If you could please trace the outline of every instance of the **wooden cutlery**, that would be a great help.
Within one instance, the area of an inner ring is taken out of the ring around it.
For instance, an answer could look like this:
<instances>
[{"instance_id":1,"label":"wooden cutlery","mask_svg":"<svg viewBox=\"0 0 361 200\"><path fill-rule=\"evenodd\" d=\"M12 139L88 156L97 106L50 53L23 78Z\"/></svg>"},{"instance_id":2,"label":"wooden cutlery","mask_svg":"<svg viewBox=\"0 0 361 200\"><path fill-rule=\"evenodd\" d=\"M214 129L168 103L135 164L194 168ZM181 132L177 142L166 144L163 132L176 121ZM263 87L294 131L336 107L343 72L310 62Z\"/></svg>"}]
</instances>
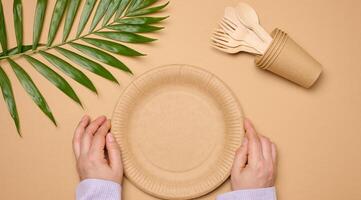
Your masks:
<instances>
[{"instance_id":1,"label":"wooden cutlery","mask_svg":"<svg viewBox=\"0 0 361 200\"><path fill-rule=\"evenodd\" d=\"M247 52L252 54L263 55L272 41L272 38L259 24L258 16L252 7L244 3L240 3L235 7L227 7L225 10L224 16L219 24L220 28L216 30L213 34L212 39L212 46L219 50L223 51L227 53L232 53Z\"/></svg>"}]
</instances>

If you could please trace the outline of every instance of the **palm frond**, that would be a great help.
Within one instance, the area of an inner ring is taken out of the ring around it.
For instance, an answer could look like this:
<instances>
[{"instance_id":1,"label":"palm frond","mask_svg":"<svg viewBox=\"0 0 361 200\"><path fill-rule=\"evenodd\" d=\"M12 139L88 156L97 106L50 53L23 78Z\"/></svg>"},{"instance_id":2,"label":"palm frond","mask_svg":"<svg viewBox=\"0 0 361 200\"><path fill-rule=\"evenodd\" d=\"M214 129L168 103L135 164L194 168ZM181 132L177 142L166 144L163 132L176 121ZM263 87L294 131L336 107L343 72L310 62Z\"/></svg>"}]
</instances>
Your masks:
<instances>
[{"instance_id":1,"label":"palm frond","mask_svg":"<svg viewBox=\"0 0 361 200\"><path fill-rule=\"evenodd\" d=\"M121 0L113 0L109 6L106 13L105 14L104 19L103 17L103 22L102 24L103 26L107 24L116 11L119 6L119 4L123 1Z\"/></svg>"},{"instance_id":2,"label":"palm frond","mask_svg":"<svg viewBox=\"0 0 361 200\"><path fill-rule=\"evenodd\" d=\"M97 8L93 19L90 27L89 32L92 32L95 28L99 22L105 14L106 11L111 1L112 0L101 0Z\"/></svg>"},{"instance_id":3,"label":"palm frond","mask_svg":"<svg viewBox=\"0 0 361 200\"><path fill-rule=\"evenodd\" d=\"M122 42L133 43L147 43L155 41L156 39L151 38L140 35L133 33L124 32L118 31L99 31L93 34L110 39Z\"/></svg>"},{"instance_id":4,"label":"palm frond","mask_svg":"<svg viewBox=\"0 0 361 200\"><path fill-rule=\"evenodd\" d=\"M127 16L129 17L134 16L138 16L142 15L151 14L156 12L162 9L168 5L170 3L168 2L160 6L144 9L139 9L141 10L135 9L135 10L128 13Z\"/></svg>"},{"instance_id":5,"label":"palm frond","mask_svg":"<svg viewBox=\"0 0 361 200\"><path fill-rule=\"evenodd\" d=\"M67 0L57 0L54 9L53 14L51 19L49 31L47 44L48 48L53 42L55 38L55 36L57 32L62 18L67 4Z\"/></svg>"},{"instance_id":6,"label":"palm frond","mask_svg":"<svg viewBox=\"0 0 361 200\"><path fill-rule=\"evenodd\" d=\"M47 4L47 0L38 0L37 2L35 14L33 29L33 42L32 49L34 50L37 48L42 30L44 19Z\"/></svg>"},{"instance_id":7,"label":"palm frond","mask_svg":"<svg viewBox=\"0 0 361 200\"><path fill-rule=\"evenodd\" d=\"M109 65L117 68L126 72L128 72L132 74L131 70L124 64L119 60L113 56L105 52L95 48L88 46L72 42L72 43L69 44L74 48L91 57L98 60L99 61Z\"/></svg>"},{"instance_id":8,"label":"palm frond","mask_svg":"<svg viewBox=\"0 0 361 200\"><path fill-rule=\"evenodd\" d=\"M12 49L7 50L7 54L5 54L5 52L0 53L0 56L4 56L8 55L9 56L24 52L28 51L32 49L33 45L23 45L21 50L20 53L18 47L10 48ZM39 45L43 46L42 44Z\"/></svg>"},{"instance_id":9,"label":"palm frond","mask_svg":"<svg viewBox=\"0 0 361 200\"><path fill-rule=\"evenodd\" d=\"M107 51L121 55L128 56L143 56L145 55L141 53L124 45L114 42L106 40L99 39L93 38L83 38L82 40L90 44Z\"/></svg>"},{"instance_id":10,"label":"palm frond","mask_svg":"<svg viewBox=\"0 0 361 200\"><path fill-rule=\"evenodd\" d=\"M47 60L52 64L62 71L71 78L73 79L82 85L94 92L97 93L97 92L94 85L93 84L85 74L67 62L60 58L52 54L43 51L38 52Z\"/></svg>"},{"instance_id":11,"label":"palm frond","mask_svg":"<svg viewBox=\"0 0 361 200\"><path fill-rule=\"evenodd\" d=\"M3 8L1 0L0 1L0 42L4 56L5 54L6 56L8 48L7 45L7 35L6 31L5 18L3 10Z\"/></svg>"},{"instance_id":12,"label":"palm frond","mask_svg":"<svg viewBox=\"0 0 361 200\"><path fill-rule=\"evenodd\" d=\"M168 16L166 17L134 17L118 19L117 18L116 22L121 24L138 25L151 24L156 23L162 21L167 18L168 18Z\"/></svg>"},{"instance_id":13,"label":"palm frond","mask_svg":"<svg viewBox=\"0 0 361 200\"><path fill-rule=\"evenodd\" d=\"M43 30L48 0L37 0L34 12L33 36L32 44L23 44L23 8L22 0L13 0L13 22L16 41L17 46L9 48L2 1L0 0L0 43L2 51L0 55L0 62L8 62L23 88L45 115L57 126L56 120L46 100L28 73L14 60L22 56L41 75L63 93L78 104L82 106L80 99L72 87L62 76L64 74L88 89L97 94L97 89L87 75L81 71L77 67L83 68L103 78L118 84L117 79L102 64L108 65L127 73L132 74L131 70L117 57L112 54L130 57L146 56L144 54L128 46L127 43L148 43L157 40L143 35L143 33L155 32L164 28L152 25L162 21L168 17L146 16L161 11L169 2L153 7L159 0L86 0L81 8L81 0L55 0L55 5L52 11L50 23L45 44L39 43ZM0 85L3 96L10 114L20 136L20 123L15 100L10 79L0 65ZM62 34L61 43L53 44L57 34ZM48 62L49 66L38 59L35 54L39 54ZM74 28L74 22L78 12L80 12L79 23ZM47 52L51 49L55 49L59 55ZM72 29L76 30L75 36L70 37ZM51 67L59 69L62 74L55 72ZM89 22L89 29L86 33L84 30ZM64 20L64 27L60 29L60 24ZM90 37L94 35L101 38ZM78 43L81 41L86 44Z\"/></svg>"},{"instance_id":14,"label":"palm frond","mask_svg":"<svg viewBox=\"0 0 361 200\"><path fill-rule=\"evenodd\" d=\"M30 77L23 68L22 68L15 62L9 58L8 57L8 62L9 62L19 81L28 94L32 97L33 100L42 111L54 124L55 125L57 125L54 117L46 101L43 96Z\"/></svg>"},{"instance_id":15,"label":"palm frond","mask_svg":"<svg viewBox=\"0 0 361 200\"><path fill-rule=\"evenodd\" d=\"M139 10L147 7L151 5L152 5L158 1L159 0L143 0L145 1L141 1L134 10Z\"/></svg>"},{"instance_id":16,"label":"palm frond","mask_svg":"<svg viewBox=\"0 0 361 200\"><path fill-rule=\"evenodd\" d=\"M67 39L74 21L75 17L76 14L80 3L80 0L71 0L69 3L69 4L65 20L63 35L62 41L65 42Z\"/></svg>"},{"instance_id":17,"label":"palm frond","mask_svg":"<svg viewBox=\"0 0 361 200\"><path fill-rule=\"evenodd\" d=\"M56 50L67 58L83 67L84 68L104 78L114 82L117 83L119 83L118 82L114 76L105 68L101 65L87 58L68 50L60 47L55 47Z\"/></svg>"},{"instance_id":18,"label":"palm frond","mask_svg":"<svg viewBox=\"0 0 361 200\"><path fill-rule=\"evenodd\" d=\"M24 55L25 59L42 75L47 79L55 86L59 89L65 94L79 104L82 105L79 98L76 94L75 92L67 81L57 73L46 65L38 60L30 56L26 55Z\"/></svg>"},{"instance_id":19,"label":"palm frond","mask_svg":"<svg viewBox=\"0 0 361 200\"><path fill-rule=\"evenodd\" d=\"M14 0L13 5L13 11L14 17L13 15L14 21L15 33L16 37L18 52L20 52L22 51L23 29L23 19L22 5L21 0Z\"/></svg>"},{"instance_id":20,"label":"palm frond","mask_svg":"<svg viewBox=\"0 0 361 200\"><path fill-rule=\"evenodd\" d=\"M78 38L84 29L86 24L87 23L93 9L95 5L96 1L97 0L87 0L85 3L81 16L77 30L76 38L77 36Z\"/></svg>"},{"instance_id":21,"label":"palm frond","mask_svg":"<svg viewBox=\"0 0 361 200\"><path fill-rule=\"evenodd\" d=\"M4 100L6 103L10 114L13 119L14 122L19 135L21 136L20 130L20 126L19 117L15 101L15 99L12 88L11 83L7 75L0 65L0 85Z\"/></svg>"},{"instance_id":22,"label":"palm frond","mask_svg":"<svg viewBox=\"0 0 361 200\"><path fill-rule=\"evenodd\" d=\"M115 19L117 19L122 16L124 12L128 6L131 1L132 0L122 0L121 3L120 3L115 15Z\"/></svg>"},{"instance_id":23,"label":"palm frond","mask_svg":"<svg viewBox=\"0 0 361 200\"><path fill-rule=\"evenodd\" d=\"M141 33L154 32L163 29L163 27L160 27L148 25L144 25L124 24L115 24L113 25L107 26L108 29L125 32L137 33Z\"/></svg>"}]
</instances>

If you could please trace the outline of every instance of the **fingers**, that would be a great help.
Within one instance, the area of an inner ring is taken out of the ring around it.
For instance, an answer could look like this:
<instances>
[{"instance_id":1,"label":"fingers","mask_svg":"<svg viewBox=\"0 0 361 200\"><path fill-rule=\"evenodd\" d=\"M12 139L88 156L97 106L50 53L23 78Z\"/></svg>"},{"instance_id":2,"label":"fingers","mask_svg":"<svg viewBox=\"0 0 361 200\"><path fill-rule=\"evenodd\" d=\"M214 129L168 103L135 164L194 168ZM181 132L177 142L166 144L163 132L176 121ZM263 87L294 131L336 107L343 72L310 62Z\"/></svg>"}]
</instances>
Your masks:
<instances>
[{"instance_id":1,"label":"fingers","mask_svg":"<svg viewBox=\"0 0 361 200\"><path fill-rule=\"evenodd\" d=\"M272 155L272 159L274 166L276 164L277 158L276 145L273 143L272 142L271 149Z\"/></svg>"},{"instance_id":2,"label":"fingers","mask_svg":"<svg viewBox=\"0 0 361 200\"><path fill-rule=\"evenodd\" d=\"M81 138L80 145L80 154L87 154L90 148L91 143L93 138L94 133L96 132L100 125L101 126L103 124L106 119L106 117L104 116L100 116L89 124Z\"/></svg>"},{"instance_id":3,"label":"fingers","mask_svg":"<svg viewBox=\"0 0 361 200\"><path fill-rule=\"evenodd\" d=\"M245 137L242 144L236 152L235 157L233 163L231 174L231 176L235 176L239 174L244 167L246 166L248 153L248 139L246 138Z\"/></svg>"},{"instance_id":4,"label":"fingers","mask_svg":"<svg viewBox=\"0 0 361 200\"><path fill-rule=\"evenodd\" d=\"M112 169L120 169L121 167L121 159L120 150L118 144L115 140L112 134L110 133L109 132L106 136L106 146L108 153L109 163Z\"/></svg>"},{"instance_id":5,"label":"fingers","mask_svg":"<svg viewBox=\"0 0 361 200\"><path fill-rule=\"evenodd\" d=\"M261 143L262 147L262 151L263 157L267 162L272 162L272 145L271 141L266 137L261 135L259 136Z\"/></svg>"},{"instance_id":6,"label":"fingers","mask_svg":"<svg viewBox=\"0 0 361 200\"><path fill-rule=\"evenodd\" d=\"M95 134L94 135L91 146L91 150L90 151L94 153L99 154L99 153L104 154L105 141L105 137L109 131L111 126L110 120L106 120L99 128Z\"/></svg>"},{"instance_id":7,"label":"fingers","mask_svg":"<svg viewBox=\"0 0 361 200\"><path fill-rule=\"evenodd\" d=\"M73 138L73 149L76 159L78 159L80 154L80 142L82 135L84 132L90 121L90 117L88 115L84 115L78 125L76 129L75 130Z\"/></svg>"},{"instance_id":8,"label":"fingers","mask_svg":"<svg viewBox=\"0 0 361 200\"><path fill-rule=\"evenodd\" d=\"M246 133L246 136L248 140L249 162L250 164L255 163L262 159L263 159L261 142L250 120L249 119L245 119L244 121L244 125Z\"/></svg>"}]
</instances>

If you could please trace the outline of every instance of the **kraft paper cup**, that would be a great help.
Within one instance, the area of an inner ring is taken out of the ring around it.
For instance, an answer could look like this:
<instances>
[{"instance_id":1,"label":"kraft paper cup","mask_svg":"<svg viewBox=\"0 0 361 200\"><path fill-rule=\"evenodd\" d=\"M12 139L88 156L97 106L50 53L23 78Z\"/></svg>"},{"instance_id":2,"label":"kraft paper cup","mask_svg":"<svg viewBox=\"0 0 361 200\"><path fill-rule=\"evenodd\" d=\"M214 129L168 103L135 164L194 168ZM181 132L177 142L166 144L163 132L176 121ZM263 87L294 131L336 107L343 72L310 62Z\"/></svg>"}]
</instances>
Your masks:
<instances>
[{"instance_id":1,"label":"kraft paper cup","mask_svg":"<svg viewBox=\"0 0 361 200\"><path fill-rule=\"evenodd\" d=\"M256 65L261 68L264 69L265 67L265 63L270 59L268 58L274 54L275 53L273 53L279 44L284 38L286 34L280 31L278 30L280 29L275 29L271 34L272 37L274 38L272 43L271 43L269 47L265 53L262 57L259 57L260 59L256 61Z\"/></svg>"},{"instance_id":2,"label":"kraft paper cup","mask_svg":"<svg viewBox=\"0 0 361 200\"><path fill-rule=\"evenodd\" d=\"M257 56L255 61L257 67L270 71L301 86L307 88L311 87L316 81L320 75L322 71L322 65L317 61L292 39L286 33L279 29L275 29L270 35L274 38L270 46L262 56Z\"/></svg>"},{"instance_id":3,"label":"kraft paper cup","mask_svg":"<svg viewBox=\"0 0 361 200\"><path fill-rule=\"evenodd\" d=\"M279 39L279 41L275 47L273 51L272 53L271 51L269 58L267 58L264 64L262 65L264 65L263 69L265 69L269 68L278 56L283 49L284 47L284 45L288 38L287 34L283 34L283 37Z\"/></svg>"}]
</instances>

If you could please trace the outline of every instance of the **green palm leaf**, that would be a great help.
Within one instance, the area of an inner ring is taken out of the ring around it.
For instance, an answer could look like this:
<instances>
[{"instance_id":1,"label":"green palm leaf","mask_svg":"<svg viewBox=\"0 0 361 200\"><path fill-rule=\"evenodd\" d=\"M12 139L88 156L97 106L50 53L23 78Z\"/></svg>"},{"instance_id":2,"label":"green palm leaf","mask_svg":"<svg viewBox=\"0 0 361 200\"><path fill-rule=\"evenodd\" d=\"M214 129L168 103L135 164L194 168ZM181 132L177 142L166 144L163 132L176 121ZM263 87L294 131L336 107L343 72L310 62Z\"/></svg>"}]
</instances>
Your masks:
<instances>
[{"instance_id":1,"label":"green palm leaf","mask_svg":"<svg viewBox=\"0 0 361 200\"><path fill-rule=\"evenodd\" d=\"M38 0L37 2L35 16L34 20L33 37L33 45L32 49L34 50L37 48L39 41L43 25L46 8L47 4L47 0Z\"/></svg>"},{"instance_id":2,"label":"green palm leaf","mask_svg":"<svg viewBox=\"0 0 361 200\"><path fill-rule=\"evenodd\" d=\"M77 69L80 67L108 80L119 84L116 78L104 67L102 63L109 65L131 74L133 73L116 55L135 57L145 55L128 46L126 43L147 43L157 40L142 35L142 33L154 32L164 28L152 24L160 22L168 17L147 16L163 9L168 3L159 6L151 7L158 0L86 0L80 9L81 0L55 0L55 5L52 11L47 37L46 44L41 44L40 40L43 30L48 0L37 0L34 17L32 44L23 43L24 32L22 0L13 0L13 31L17 46L8 48L8 39L6 30L5 15L2 5L2 0L0 0L0 43L2 51L0 55L0 62L8 62L25 91L31 96L33 100L46 116L56 125L55 119L45 99L23 66L14 61L17 57L23 57L46 79L63 93L82 106L81 101L71 86L62 76L66 75L93 92L97 93L95 86L85 73ZM11 83L4 70L0 66L0 86L9 111L20 135L20 124ZM61 75L39 60L31 55L39 54L55 67L62 71ZM53 45L63 19L65 18L62 35L62 39L60 43ZM70 31L76 28L76 35L70 39ZM54 48L60 55L47 52ZM84 30L89 24L89 32L82 34ZM78 26L74 28L74 21L79 20ZM75 19L79 11L81 13L79 19ZM94 6L98 7L93 14ZM88 43L82 45L78 41ZM95 38L91 36L99 36L102 38Z\"/></svg>"},{"instance_id":3,"label":"green palm leaf","mask_svg":"<svg viewBox=\"0 0 361 200\"><path fill-rule=\"evenodd\" d=\"M0 41L3 53L6 55L7 53L7 48L8 50L7 43L7 36L6 29L5 20L2 4L1 0L0 1Z\"/></svg>"},{"instance_id":4,"label":"green palm leaf","mask_svg":"<svg viewBox=\"0 0 361 200\"><path fill-rule=\"evenodd\" d=\"M133 16L137 16L149 14L154 13L158 11L159 11L165 7L170 3L168 2L160 6L144 9L138 10L132 11L134 12L130 12L126 15L129 17Z\"/></svg>"},{"instance_id":5,"label":"green palm leaf","mask_svg":"<svg viewBox=\"0 0 361 200\"><path fill-rule=\"evenodd\" d=\"M90 27L89 32L92 32L95 28L104 15L109 6L109 5L111 1L112 0L101 0L99 4L95 13L95 15L92 22Z\"/></svg>"},{"instance_id":6,"label":"green palm leaf","mask_svg":"<svg viewBox=\"0 0 361 200\"><path fill-rule=\"evenodd\" d=\"M52 17L50 24L48 39L47 46L50 46L52 43L54 39L60 24L62 18L67 4L67 0L57 0L55 5Z\"/></svg>"},{"instance_id":7,"label":"green palm leaf","mask_svg":"<svg viewBox=\"0 0 361 200\"><path fill-rule=\"evenodd\" d=\"M65 20L63 35L62 41L65 42L67 39L74 21L75 16L79 6L80 2L80 0L70 0L70 2L68 8L67 14Z\"/></svg>"},{"instance_id":8,"label":"green palm leaf","mask_svg":"<svg viewBox=\"0 0 361 200\"><path fill-rule=\"evenodd\" d=\"M136 11L134 10L139 10L149 6L157 2L159 0L145 0L141 2L137 7L132 10Z\"/></svg>"},{"instance_id":9,"label":"green palm leaf","mask_svg":"<svg viewBox=\"0 0 361 200\"><path fill-rule=\"evenodd\" d=\"M141 4L143 0L132 0L129 5L128 9L125 11L128 13L137 9L137 7Z\"/></svg>"},{"instance_id":10,"label":"green palm leaf","mask_svg":"<svg viewBox=\"0 0 361 200\"><path fill-rule=\"evenodd\" d=\"M84 68L104 78L114 82L117 83L119 82L116 79L109 71L99 64L89 59L66 49L59 47L54 48L60 53L72 61L78 64Z\"/></svg>"},{"instance_id":11,"label":"green palm leaf","mask_svg":"<svg viewBox=\"0 0 361 200\"><path fill-rule=\"evenodd\" d=\"M120 19L117 19L116 22L123 24L138 25L147 24L151 24L159 22L167 18L168 18L168 16L166 17L136 17Z\"/></svg>"},{"instance_id":12,"label":"green palm leaf","mask_svg":"<svg viewBox=\"0 0 361 200\"><path fill-rule=\"evenodd\" d=\"M20 126L18 113L12 88L10 81L7 75L0 65L0 85L2 92L5 103L6 102L8 109L9 112L15 124L18 133L21 137L20 129Z\"/></svg>"},{"instance_id":13,"label":"green palm leaf","mask_svg":"<svg viewBox=\"0 0 361 200\"><path fill-rule=\"evenodd\" d=\"M67 62L60 58L56 56L49 53L43 52L45 51L40 51L39 53L52 64L71 78L73 79L82 85L86 87L92 91L96 93L97 93L95 86L93 84L85 74Z\"/></svg>"},{"instance_id":14,"label":"green palm leaf","mask_svg":"<svg viewBox=\"0 0 361 200\"><path fill-rule=\"evenodd\" d=\"M113 0L110 4L104 16L102 26L103 24L103 26L107 24L116 11L119 6L119 4L120 4L122 0Z\"/></svg>"},{"instance_id":15,"label":"green palm leaf","mask_svg":"<svg viewBox=\"0 0 361 200\"><path fill-rule=\"evenodd\" d=\"M76 35L76 37L79 37L82 32L83 31L88 20L95 5L96 1L97 0L87 0L85 3L81 16L78 27Z\"/></svg>"},{"instance_id":16,"label":"green palm leaf","mask_svg":"<svg viewBox=\"0 0 361 200\"><path fill-rule=\"evenodd\" d=\"M138 33L144 33L157 31L163 29L163 27L159 27L147 25L142 25L124 24L113 24L115 25L110 25L106 27L109 29L125 32Z\"/></svg>"},{"instance_id":17,"label":"green palm leaf","mask_svg":"<svg viewBox=\"0 0 361 200\"><path fill-rule=\"evenodd\" d=\"M13 12L15 32L17 44L18 52L22 52L22 48L23 32L23 22L22 5L21 0L14 0L13 5Z\"/></svg>"},{"instance_id":18,"label":"green palm leaf","mask_svg":"<svg viewBox=\"0 0 361 200\"><path fill-rule=\"evenodd\" d=\"M7 55L13 55L23 52L27 52L25 51L31 50L33 45L23 45L22 47L22 51L20 52L18 51L18 47L16 47L12 48L7 51ZM3 51L1 54L0 52L0 56L4 56L5 54Z\"/></svg>"},{"instance_id":19,"label":"green palm leaf","mask_svg":"<svg viewBox=\"0 0 361 200\"><path fill-rule=\"evenodd\" d=\"M32 57L27 55L24 55L25 59L41 74L65 94L76 102L82 106L80 100L72 88L67 81L58 74L43 63Z\"/></svg>"},{"instance_id":20,"label":"green palm leaf","mask_svg":"<svg viewBox=\"0 0 361 200\"><path fill-rule=\"evenodd\" d=\"M115 19L118 19L124 12L126 8L129 4L130 0L122 0L121 3L120 3L118 8L116 12Z\"/></svg>"},{"instance_id":21,"label":"green palm leaf","mask_svg":"<svg viewBox=\"0 0 361 200\"><path fill-rule=\"evenodd\" d=\"M96 35L101 36L106 38L123 42L134 43L146 43L151 42L156 40L157 39L150 38L133 33L119 32L101 31L95 33Z\"/></svg>"},{"instance_id":22,"label":"green palm leaf","mask_svg":"<svg viewBox=\"0 0 361 200\"><path fill-rule=\"evenodd\" d=\"M26 71L22 69L19 65L9 58L8 60L19 81L28 94L31 96L33 100L42 111L54 124L55 125L57 125L52 113L46 101L30 77L26 72Z\"/></svg>"},{"instance_id":23,"label":"green palm leaf","mask_svg":"<svg viewBox=\"0 0 361 200\"><path fill-rule=\"evenodd\" d=\"M85 54L86 54L98 60L99 61L109 65L112 66L129 73L132 74L131 70L124 64L116 58L113 56L105 52L95 48L80 44L76 43L70 43L71 46Z\"/></svg>"},{"instance_id":24,"label":"green palm leaf","mask_svg":"<svg viewBox=\"0 0 361 200\"><path fill-rule=\"evenodd\" d=\"M107 51L121 55L130 56L144 56L144 54L142 54L128 47L121 44L120 44L106 40L99 39L93 38L83 38L82 40L99 48L103 49Z\"/></svg>"}]
</instances>

